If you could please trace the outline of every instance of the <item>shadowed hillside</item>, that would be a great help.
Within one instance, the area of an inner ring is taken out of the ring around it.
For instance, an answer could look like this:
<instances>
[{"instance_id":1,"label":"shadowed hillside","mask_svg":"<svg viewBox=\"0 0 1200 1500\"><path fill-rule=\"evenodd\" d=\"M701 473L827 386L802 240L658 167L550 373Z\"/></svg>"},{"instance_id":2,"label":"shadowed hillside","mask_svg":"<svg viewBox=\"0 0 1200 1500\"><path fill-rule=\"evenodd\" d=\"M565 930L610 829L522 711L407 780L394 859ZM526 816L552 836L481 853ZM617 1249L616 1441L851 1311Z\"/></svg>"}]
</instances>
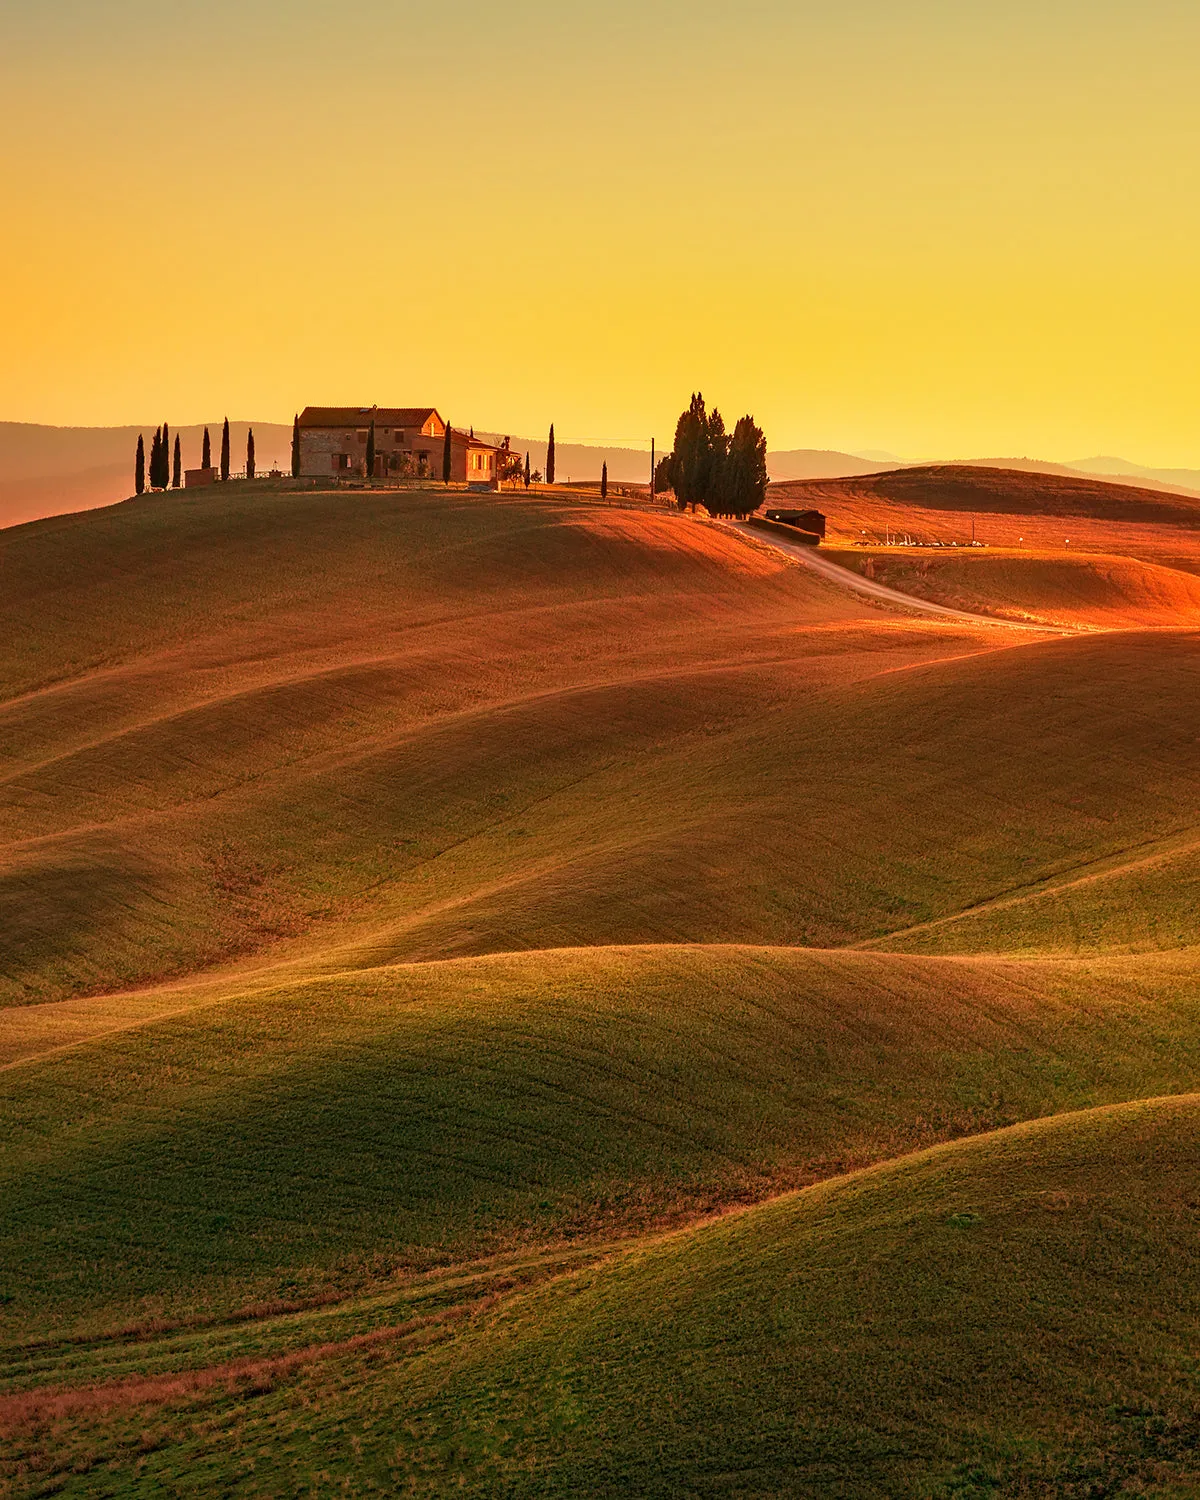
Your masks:
<instances>
[{"instance_id":1,"label":"shadowed hillside","mask_svg":"<svg viewBox=\"0 0 1200 1500\"><path fill-rule=\"evenodd\" d=\"M530 1244L554 1233L588 1239L757 1198L929 1143L1061 1109L1188 1087L1200 1057L1194 953L1108 960L1095 968L1063 962L967 961L859 953L697 945L560 951L385 968L260 988L179 996L170 1013L8 1072L8 1139L20 1165L3 1177L8 1229L0 1244L8 1303L0 1312L6 1333L103 1331L150 1317L185 1317L199 1305L224 1317L291 1282L308 1297L336 1285L343 1296L382 1275ZM51 1233L58 1249L49 1279L36 1247ZM43 1031L41 1051L72 1033Z\"/></svg>"},{"instance_id":2,"label":"shadowed hillside","mask_svg":"<svg viewBox=\"0 0 1200 1500\"><path fill-rule=\"evenodd\" d=\"M1190 1493L1197 1412L1183 1361L1192 1329L1192 1101L1132 1102L1196 1089L1199 814L1195 776L1200 604L1192 574L1193 524L992 512L997 524L1090 527L1091 552L844 550L843 559L905 590L1059 628L1038 632L920 617L853 595L755 538L675 512L440 492L321 494L229 484L0 532L0 735L0 1103L0 1479L16 1493L305 1493L1001 1495ZM885 503L909 518L948 515L916 491ZM980 492L1018 504L1011 484L983 474Z\"/></svg>"},{"instance_id":3,"label":"shadowed hillside","mask_svg":"<svg viewBox=\"0 0 1200 1500\"><path fill-rule=\"evenodd\" d=\"M0 712L11 750L0 817L9 943L2 968L9 999L26 1002L131 985L321 932L320 944L368 939L370 958L679 938L821 942L876 933L939 909L955 890L902 893L872 875L853 897L802 823L828 815L821 802L790 804L815 778L832 798L862 795L844 779L845 736L890 734L880 721L859 726L854 681L975 646L971 632L871 620L872 610L725 532L676 516L425 496L234 496L136 501L100 516L54 520L12 532L6 546L9 702ZM917 718L931 680L911 678ZM910 679L892 678L904 703Z\"/></svg>"},{"instance_id":4,"label":"shadowed hillside","mask_svg":"<svg viewBox=\"0 0 1200 1500\"><path fill-rule=\"evenodd\" d=\"M1191 1355L1200 1319L1200 1269L1190 1207L1200 1186L1194 1147L1199 1105L1193 1096L1076 1115L937 1150L799 1195L714 1227L653 1245L531 1297L451 1350L434 1352L377 1395L376 1412L404 1410L408 1428L398 1453L376 1444L367 1470L382 1480L414 1463L472 1494L718 1493L751 1482L756 1493L878 1495L1189 1493L1200 1481L1192 1437L1198 1416Z\"/></svg>"},{"instance_id":5,"label":"shadowed hillside","mask_svg":"<svg viewBox=\"0 0 1200 1500\"><path fill-rule=\"evenodd\" d=\"M916 1496L1133 1493L1185 1496L1200 1479L1192 1438L1198 1414L1191 1355L1200 1322L1195 1232L1197 1096L1193 1095L1069 1114L903 1158L683 1233L616 1248L607 1259L558 1255L409 1284L390 1299L293 1317L260 1309L255 1362L204 1327L145 1345L107 1387L0 1398L10 1473L42 1472L60 1493L95 1493L132 1480L206 1495L227 1493L253 1450L257 1482L271 1488L314 1470L355 1492L590 1495L716 1493L752 1474L758 1493ZM70 1358L81 1375L95 1360L121 1371L119 1346L81 1346ZM190 1353L221 1360L204 1373L186 1361Z\"/></svg>"}]
</instances>

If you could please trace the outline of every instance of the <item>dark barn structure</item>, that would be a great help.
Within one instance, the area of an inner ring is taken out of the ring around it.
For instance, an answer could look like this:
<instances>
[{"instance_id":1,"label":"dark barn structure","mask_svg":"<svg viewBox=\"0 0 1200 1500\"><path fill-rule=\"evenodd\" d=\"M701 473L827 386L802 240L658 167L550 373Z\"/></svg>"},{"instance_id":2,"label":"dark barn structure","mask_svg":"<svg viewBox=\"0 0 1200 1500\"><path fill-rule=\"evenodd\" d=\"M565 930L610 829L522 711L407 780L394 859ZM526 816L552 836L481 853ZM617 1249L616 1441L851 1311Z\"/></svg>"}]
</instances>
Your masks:
<instances>
[{"instance_id":1,"label":"dark barn structure","mask_svg":"<svg viewBox=\"0 0 1200 1500\"><path fill-rule=\"evenodd\" d=\"M826 536L826 516L817 510L797 510L772 508L765 511L765 519L794 527L822 539Z\"/></svg>"}]
</instances>

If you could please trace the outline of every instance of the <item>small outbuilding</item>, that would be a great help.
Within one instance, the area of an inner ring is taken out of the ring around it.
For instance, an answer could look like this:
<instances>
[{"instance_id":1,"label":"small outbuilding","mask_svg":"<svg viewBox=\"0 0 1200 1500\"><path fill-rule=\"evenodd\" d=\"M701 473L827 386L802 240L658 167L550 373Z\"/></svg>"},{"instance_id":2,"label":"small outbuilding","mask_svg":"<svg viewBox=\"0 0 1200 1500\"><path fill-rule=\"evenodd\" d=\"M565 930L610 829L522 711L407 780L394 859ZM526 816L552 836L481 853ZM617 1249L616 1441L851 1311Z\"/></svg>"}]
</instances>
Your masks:
<instances>
[{"instance_id":1,"label":"small outbuilding","mask_svg":"<svg viewBox=\"0 0 1200 1500\"><path fill-rule=\"evenodd\" d=\"M794 527L824 539L826 533L826 516L817 510L771 509L765 510L765 519Z\"/></svg>"}]
</instances>

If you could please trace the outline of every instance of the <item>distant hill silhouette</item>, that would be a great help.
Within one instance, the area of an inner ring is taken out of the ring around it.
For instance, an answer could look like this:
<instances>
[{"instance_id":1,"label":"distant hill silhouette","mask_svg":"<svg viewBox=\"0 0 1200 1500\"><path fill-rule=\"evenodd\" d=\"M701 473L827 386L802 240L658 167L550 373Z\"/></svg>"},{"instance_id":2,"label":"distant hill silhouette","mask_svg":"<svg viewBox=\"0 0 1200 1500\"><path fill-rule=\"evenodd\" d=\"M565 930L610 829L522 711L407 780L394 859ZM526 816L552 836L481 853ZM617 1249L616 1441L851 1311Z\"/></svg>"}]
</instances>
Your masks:
<instances>
[{"instance_id":1,"label":"distant hill silhouette","mask_svg":"<svg viewBox=\"0 0 1200 1500\"><path fill-rule=\"evenodd\" d=\"M127 498L133 491L133 458L139 432L148 442L158 422L117 427L65 427L0 421L0 528L53 515L92 509ZM831 480L903 471L919 474L947 468L972 467L1067 477L1101 477L1120 485L1200 497L1200 470L1150 470L1116 457L1099 457L1068 465L1027 458L958 459L948 464L907 465L882 453L875 457L832 450L797 448L769 452L768 471L773 484ZM557 442L557 475L565 481L598 480L604 463L614 484L647 483L650 465L649 449ZM230 423L234 468L241 467L248 425L254 427L260 473L278 465L286 469L290 460L290 426L279 423L235 421ZM202 428L207 424L216 445L222 421L219 417L206 423L179 426L185 468L199 463ZM528 451L533 469L545 470L546 440L513 435L510 445L523 455ZM479 435L497 443L505 435L480 429Z\"/></svg>"},{"instance_id":2,"label":"distant hill silhouette","mask_svg":"<svg viewBox=\"0 0 1200 1500\"><path fill-rule=\"evenodd\" d=\"M1200 525L1200 497L1076 474L1047 465L1013 468L959 463L908 467L859 476L781 485L776 492L787 498L822 509L833 509L851 497L952 512L1089 518L1117 522L1153 522L1191 526Z\"/></svg>"},{"instance_id":3,"label":"distant hill silhouette","mask_svg":"<svg viewBox=\"0 0 1200 1500\"><path fill-rule=\"evenodd\" d=\"M162 419L139 426L103 427L64 427L0 421L0 528L52 515L97 508L129 497L133 492L134 457L139 432L148 442ZM230 421L234 470L244 462L247 427L254 426L259 472L290 464L291 426L264 422ZM184 468L199 466L203 428L207 425L212 436L214 456L218 453L222 418L218 416L206 423L170 427L181 437Z\"/></svg>"}]
</instances>

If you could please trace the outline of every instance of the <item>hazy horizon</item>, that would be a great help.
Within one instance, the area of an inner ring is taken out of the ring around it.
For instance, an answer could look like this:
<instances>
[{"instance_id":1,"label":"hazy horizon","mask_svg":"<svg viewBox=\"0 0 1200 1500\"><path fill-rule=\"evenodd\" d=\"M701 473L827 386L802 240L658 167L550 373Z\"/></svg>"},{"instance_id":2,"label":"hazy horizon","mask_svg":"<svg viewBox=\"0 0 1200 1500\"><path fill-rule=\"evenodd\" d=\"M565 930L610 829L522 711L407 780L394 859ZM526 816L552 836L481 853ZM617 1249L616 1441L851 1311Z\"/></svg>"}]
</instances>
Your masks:
<instances>
[{"instance_id":1,"label":"hazy horizon","mask_svg":"<svg viewBox=\"0 0 1200 1500\"><path fill-rule=\"evenodd\" d=\"M0 410L9 420L96 425L128 424L138 412L256 411L286 422L296 407L337 393L432 401L502 431L570 433L634 447L665 439L695 386L732 418L751 410L775 447L934 453L1132 454L1146 466L1200 466L1193 351L1200 322L1193 272L1200 104L1192 87L1200 14L1164 0L950 8L936 0L855 0L837 9L769 0L736 15L713 3L559 10L540 0L502 12L469 0L432 12L366 0L350 26L332 0L214 0L199 29L188 6L167 14L134 0L103 7L53 0L0 17L0 118L20 145L0 167L9 202L23 205L0 249L8 357L0 371ZM491 62L486 74L459 62L478 52Z\"/></svg>"}]
</instances>

